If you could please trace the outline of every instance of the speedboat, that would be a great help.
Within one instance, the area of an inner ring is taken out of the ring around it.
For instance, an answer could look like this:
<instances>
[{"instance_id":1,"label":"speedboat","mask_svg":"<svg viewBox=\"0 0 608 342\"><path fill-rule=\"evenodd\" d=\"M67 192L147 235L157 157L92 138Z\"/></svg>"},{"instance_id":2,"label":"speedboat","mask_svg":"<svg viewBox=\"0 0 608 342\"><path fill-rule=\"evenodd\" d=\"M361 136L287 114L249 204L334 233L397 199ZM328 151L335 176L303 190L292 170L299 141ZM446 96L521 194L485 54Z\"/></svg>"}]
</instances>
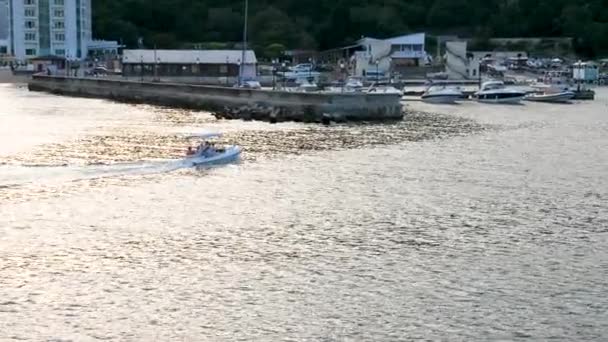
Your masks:
<instances>
[{"instance_id":1,"label":"speedboat","mask_svg":"<svg viewBox=\"0 0 608 342\"><path fill-rule=\"evenodd\" d=\"M430 86L421 96L422 101L430 103L447 104L452 104L459 100L462 100L463 96L463 92L459 89L454 87L436 86Z\"/></svg>"},{"instance_id":2,"label":"speedboat","mask_svg":"<svg viewBox=\"0 0 608 342\"><path fill-rule=\"evenodd\" d=\"M200 151L192 155L186 157L185 160L186 163L191 163L192 168L193 167L209 166L228 163L233 162L239 159L241 152L241 148L237 146L227 146L223 148L217 148L211 147L205 151Z\"/></svg>"},{"instance_id":3,"label":"speedboat","mask_svg":"<svg viewBox=\"0 0 608 342\"><path fill-rule=\"evenodd\" d=\"M367 94L397 94L403 96L403 91L400 90L392 86L386 85L380 85L372 84L366 91Z\"/></svg>"},{"instance_id":4,"label":"speedboat","mask_svg":"<svg viewBox=\"0 0 608 342\"><path fill-rule=\"evenodd\" d=\"M207 142L203 142L197 147L196 151L192 150L190 146L188 149L192 152L188 154L184 160L190 167L195 167L210 166L232 162L238 160L242 151L240 147L232 145L230 145L218 148ZM197 137L206 138L213 138L218 137L221 135L213 133L214 134L207 134L197 135Z\"/></svg>"},{"instance_id":5,"label":"speedboat","mask_svg":"<svg viewBox=\"0 0 608 342\"><path fill-rule=\"evenodd\" d=\"M345 87L348 89L352 89L352 91L359 91L362 87L363 89L363 83L360 78L354 77L349 77L346 82Z\"/></svg>"},{"instance_id":6,"label":"speedboat","mask_svg":"<svg viewBox=\"0 0 608 342\"><path fill-rule=\"evenodd\" d=\"M331 86L326 88L325 91L327 93L348 93L361 92L363 88L363 84L359 78L353 77L349 77L346 82L334 82Z\"/></svg>"},{"instance_id":7,"label":"speedboat","mask_svg":"<svg viewBox=\"0 0 608 342\"><path fill-rule=\"evenodd\" d=\"M478 102L487 103L518 103L523 100L526 95L525 91L512 88L506 87L502 81L489 81L482 84L481 88L474 96Z\"/></svg>"},{"instance_id":8,"label":"speedboat","mask_svg":"<svg viewBox=\"0 0 608 342\"><path fill-rule=\"evenodd\" d=\"M549 87L545 89L541 89L537 92L529 94L525 97L525 100L530 101L540 102L557 103L565 103L569 102L576 96L575 92L570 90L567 88L558 89L553 87Z\"/></svg>"}]
</instances>

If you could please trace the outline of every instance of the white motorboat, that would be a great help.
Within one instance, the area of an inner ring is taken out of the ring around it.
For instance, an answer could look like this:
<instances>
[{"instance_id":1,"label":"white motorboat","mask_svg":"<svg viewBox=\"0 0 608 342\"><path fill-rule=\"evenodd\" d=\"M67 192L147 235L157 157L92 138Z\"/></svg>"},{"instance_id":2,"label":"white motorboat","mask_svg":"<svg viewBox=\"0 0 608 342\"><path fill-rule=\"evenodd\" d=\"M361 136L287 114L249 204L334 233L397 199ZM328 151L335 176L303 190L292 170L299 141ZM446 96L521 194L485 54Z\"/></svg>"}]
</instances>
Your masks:
<instances>
[{"instance_id":1,"label":"white motorboat","mask_svg":"<svg viewBox=\"0 0 608 342\"><path fill-rule=\"evenodd\" d=\"M538 102L559 103L568 103L574 98L576 94L572 91L565 89L561 90L551 90L537 93L533 93L529 94L525 97L525 100L530 101Z\"/></svg>"},{"instance_id":2,"label":"white motorboat","mask_svg":"<svg viewBox=\"0 0 608 342\"><path fill-rule=\"evenodd\" d=\"M202 167L228 163L233 162L238 160L242 151L240 147L232 145L221 147L215 147L215 145L207 142L202 142L195 151L189 147L187 155L184 159L184 163L189 166L194 167ZM196 137L211 138L219 137L219 134L203 134Z\"/></svg>"},{"instance_id":3,"label":"white motorboat","mask_svg":"<svg viewBox=\"0 0 608 342\"><path fill-rule=\"evenodd\" d=\"M403 96L403 91L391 86L385 85L378 85L372 84L365 92L369 94L398 94L402 96Z\"/></svg>"},{"instance_id":4,"label":"white motorboat","mask_svg":"<svg viewBox=\"0 0 608 342\"><path fill-rule=\"evenodd\" d=\"M526 95L526 92L522 90L506 87L502 81L489 81L482 84L481 88L474 96L478 102L487 103L504 103L509 104L518 103L523 100Z\"/></svg>"},{"instance_id":5,"label":"white motorboat","mask_svg":"<svg viewBox=\"0 0 608 342\"><path fill-rule=\"evenodd\" d=\"M284 91L293 92L314 92L318 90L318 86L317 84L313 82L309 82L309 81L304 79L295 87L287 87L283 88Z\"/></svg>"},{"instance_id":6,"label":"white motorboat","mask_svg":"<svg viewBox=\"0 0 608 342\"><path fill-rule=\"evenodd\" d=\"M238 160L240 156L241 152L241 148L237 146L227 146L224 148L213 148L204 152L198 152L197 154L185 157L185 163L191 163L192 168L193 167L211 166L215 165L229 163Z\"/></svg>"},{"instance_id":7,"label":"white motorboat","mask_svg":"<svg viewBox=\"0 0 608 342\"><path fill-rule=\"evenodd\" d=\"M360 90L363 86L363 83L361 79L356 77L349 77L344 87L350 90L356 91Z\"/></svg>"},{"instance_id":8,"label":"white motorboat","mask_svg":"<svg viewBox=\"0 0 608 342\"><path fill-rule=\"evenodd\" d=\"M325 89L325 92L330 93L348 93L361 92L363 87L363 83L359 78L355 77L349 77L345 83L336 82L335 84Z\"/></svg>"},{"instance_id":9,"label":"white motorboat","mask_svg":"<svg viewBox=\"0 0 608 342\"><path fill-rule=\"evenodd\" d=\"M452 104L458 101L463 99L463 92L459 89L454 87L436 86L430 86L421 96L422 101L430 103L447 104Z\"/></svg>"},{"instance_id":10,"label":"white motorboat","mask_svg":"<svg viewBox=\"0 0 608 342\"><path fill-rule=\"evenodd\" d=\"M527 95L525 99L528 101L542 102L559 103L567 103L575 97L576 93L567 87L556 85L537 84L533 87L536 91Z\"/></svg>"}]
</instances>

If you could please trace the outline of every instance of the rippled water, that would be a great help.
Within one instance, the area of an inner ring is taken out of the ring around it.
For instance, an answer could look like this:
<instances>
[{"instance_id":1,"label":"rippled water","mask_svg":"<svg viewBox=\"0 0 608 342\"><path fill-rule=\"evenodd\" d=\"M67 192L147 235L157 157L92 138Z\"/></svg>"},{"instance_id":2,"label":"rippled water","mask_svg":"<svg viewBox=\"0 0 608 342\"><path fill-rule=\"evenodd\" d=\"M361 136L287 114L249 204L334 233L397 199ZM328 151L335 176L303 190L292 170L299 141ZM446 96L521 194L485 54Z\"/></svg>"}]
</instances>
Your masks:
<instances>
[{"instance_id":1,"label":"rippled water","mask_svg":"<svg viewBox=\"0 0 608 342\"><path fill-rule=\"evenodd\" d=\"M608 92L600 89L597 101L567 105L490 106L469 103L454 107L409 103L412 113L405 122L382 125L343 125L328 127L290 123L275 125L254 122L218 121L204 113L119 104L98 100L56 97L11 86L0 86L0 340L227 341L255 341L534 340L592 341L606 339L608 327ZM170 160L179 157L187 144L195 141L187 135L203 131L223 131L223 141L240 143L246 151L240 164L199 171L172 167Z\"/></svg>"}]
</instances>

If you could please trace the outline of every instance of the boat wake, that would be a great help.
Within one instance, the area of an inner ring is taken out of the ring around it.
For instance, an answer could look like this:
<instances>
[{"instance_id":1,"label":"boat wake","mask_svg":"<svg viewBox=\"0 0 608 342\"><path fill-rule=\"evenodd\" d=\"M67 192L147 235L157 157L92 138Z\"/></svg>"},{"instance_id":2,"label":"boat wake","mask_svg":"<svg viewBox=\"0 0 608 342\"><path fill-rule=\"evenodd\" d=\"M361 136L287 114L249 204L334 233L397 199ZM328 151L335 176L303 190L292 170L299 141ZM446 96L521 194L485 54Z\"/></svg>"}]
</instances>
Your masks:
<instances>
[{"instance_id":1,"label":"boat wake","mask_svg":"<svg viewBox=\"0 0 608 342\"><path fill-rule=\"evenodd\" d=\"M20 187L29 184L49 184L47 185L85 180L91 180L105 178L144 175L172 172L179 169L192 167L192 163L180 158L179 160L160 160L130 163L104 164L100 165L78 166L69 165L59 166L25 165L8 165L0 166L0 189L13 188Z\"/></svg>"}]
</instances>

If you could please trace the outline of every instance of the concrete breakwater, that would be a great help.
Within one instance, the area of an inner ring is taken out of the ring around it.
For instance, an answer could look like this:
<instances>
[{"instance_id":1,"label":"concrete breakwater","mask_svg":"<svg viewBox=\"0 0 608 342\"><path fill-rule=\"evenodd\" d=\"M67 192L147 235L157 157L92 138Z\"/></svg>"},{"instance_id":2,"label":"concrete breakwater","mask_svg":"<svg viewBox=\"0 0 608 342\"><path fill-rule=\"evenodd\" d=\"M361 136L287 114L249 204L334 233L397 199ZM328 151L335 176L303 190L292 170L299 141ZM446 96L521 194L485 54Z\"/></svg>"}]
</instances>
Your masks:
<instances>
[{"instance_id":1,"label":"concrete breakwater","mask_svg":"<svg viewBox=\"0 0 608 342\"><path fill-rule=\"evenodd\" d=\"M320 122L327 120L344 121L368 121L395 120L404 118L400 95L394 94L311 93L290 92L182 84L127 81L121 80L82 78L71 78L41 75L34 75L28 84L30 91L42 91L64 95L103 98L125 102L146 103L172 107L198 109L209 111L219 118L230 119L259 120L276 122L285 121Z\"/></svg>"}]
</instances>

